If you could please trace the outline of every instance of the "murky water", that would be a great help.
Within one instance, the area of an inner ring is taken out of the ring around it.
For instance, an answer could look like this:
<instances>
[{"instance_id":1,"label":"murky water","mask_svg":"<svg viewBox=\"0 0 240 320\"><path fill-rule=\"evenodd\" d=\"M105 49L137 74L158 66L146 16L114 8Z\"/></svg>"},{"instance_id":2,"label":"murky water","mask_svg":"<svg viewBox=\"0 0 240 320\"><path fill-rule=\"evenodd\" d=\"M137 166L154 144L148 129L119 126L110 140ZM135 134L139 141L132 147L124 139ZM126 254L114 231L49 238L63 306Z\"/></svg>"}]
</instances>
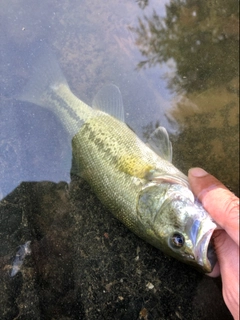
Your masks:
<instances>
[{"instance_id":1,"label":"murky water","mask_svg":"<svg viewBox=\"0 0 240 320\"><path fill-rule=\"evenodd\" d=\"M146 139L159 124L165 126L171 135L173 146L173 163L186 174L189 167L201 166L219 178L234 192L238 195L239 157L239 139L238 102L239 98L238 67L238 4L234 1L210 1L206 3L169 1L105 1L90 0L80 1L17 1L2 1L0 16L1 25L0 36L1 52L0 75L0 183L1 239L1 281L8 287L1 304L7 310L2 319L11 319L19 313L24 320L34 309L36 319L53 319L55 315L63 314L65 319L113 319L114 309L116 319L197 319L225 319L230 318L221 299L221 290L213 280L200 276L193 270L161 255L152 248L152 254L143 256L141 265L135 266L136 253L131 254L131 263L124 263L125 259L130 259L126 245L134 250L140 247L142 254L148 254L149 246L129 233L116 221L117 231L108 239L115 222L108 214L104 218L104 210L88 189L79 204L82 216L80 223L74 213L69 223L69 211L76 212L76 206L66 194L65 184L51 184L61 181L70 182L71 154L71 141L58 119L49 111L33 104L21 102L15 99L30 78L32 62L46 45L54 52L72 91L82 100L90 105L95 95L104 84L113 83L120 88L123 98L126 122L141 138ZM35 254L25 274L19 273L18 278L10 283L6 274L6 266L17 251L17 246L32 240ZM92 260L101 266L92 268L100 276L82 274L76 266L89 270ZM98 222L87 219L97 209L103 213ZM120 249L116 252L110 250L122 237L121 231L127 236L125 242L117 244ZM53 304L60 300L58 307L43 307L47 296ZM46 284L59 283L54 290L48 290ZM86 229L71 229L84 221ZM154 282L155 289L151 291L144 283ZM12 293L16 285L22 284L17 295ZM29 297L35 298L33 310L29 305ZM118 263L122 263L123 273L115 270ZM44 257L45 264L38 265L39 256ZM182 276L175 278L178 269L182 268ZM130 281L133 272L136 276L136 284ZM89 245L89 241L97 241L94 248ZM71 305L70 301L79 301L79 306ZM65 283L66 274L71 273L70 279ZM23 181L28 183L22 185L8 196ZM98 317L91 311L99 309ZM99 246L99 256L93 249ZM22 309L22 301L28 306ZM141 290L133 291L142 284ZM168 286L164 281L165 277L169 282ZM60 264L59 255L64 260ZM204 291L204 283L209 290Z\"/></svg>"}]
</instances>

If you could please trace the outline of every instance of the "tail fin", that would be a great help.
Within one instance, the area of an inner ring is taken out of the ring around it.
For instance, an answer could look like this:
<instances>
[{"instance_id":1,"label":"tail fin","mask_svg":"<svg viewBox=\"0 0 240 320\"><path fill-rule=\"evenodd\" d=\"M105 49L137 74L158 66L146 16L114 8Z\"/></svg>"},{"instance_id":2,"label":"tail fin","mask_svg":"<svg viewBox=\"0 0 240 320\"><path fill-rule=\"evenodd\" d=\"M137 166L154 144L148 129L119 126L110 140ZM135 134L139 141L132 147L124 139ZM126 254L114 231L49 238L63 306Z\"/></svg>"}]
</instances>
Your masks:
<instances>
[{"instance_id":1,"label":"tail fin","mask_svg":"<svg viewBox=\"0 0 240 320\"><path fill-rule=\"evenodd\" d=\"M51 107L46 102L46 93L50 94L57 90L60 84L62 84L68 87L67 82L63 74L53 53L48 49L43 52L39 53L39 60L37 57L35 62L31 63L33 65L28 67L32 69L31 72L30 79L20 95L16 97L18 100L31 102L38 105L45 107Z\"/></svg>"},{"instance_id":2,"label":"tail fin","mask_svg":"<svg viewBox=\"0 0 240 320\"><path fill-rule=\"evenodd\" d=\"M39 59L30 67L32 70L32 74L29 81L18 98L17 99L30 102L49 109L57 115L72 138L79 130L83 124L92 114L93 109L75 96L71 91L53 53L48 49L39 51L45 51L38 53Z\"/></svg>"}]
</instances>

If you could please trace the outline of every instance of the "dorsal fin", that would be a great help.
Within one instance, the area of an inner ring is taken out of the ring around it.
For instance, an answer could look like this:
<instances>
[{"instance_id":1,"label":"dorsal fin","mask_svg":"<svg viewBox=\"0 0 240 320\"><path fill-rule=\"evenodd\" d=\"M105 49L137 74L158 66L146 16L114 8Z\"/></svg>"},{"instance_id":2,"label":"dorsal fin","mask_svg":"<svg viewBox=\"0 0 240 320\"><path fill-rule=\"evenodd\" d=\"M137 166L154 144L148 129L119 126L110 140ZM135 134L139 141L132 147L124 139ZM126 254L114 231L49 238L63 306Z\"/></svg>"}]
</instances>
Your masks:
<instances>
[{"instance_id":1,"label":"dorsal fin","mask_svg":"<svg viewBox=\"0 0 240 320\"><path fill-rule=\"evenodd\" d=\"M169 136L166 129L165 128L160 126L151 134L149 139L147 143L151 149L155 152L162 158L170 162L172 162L172 145L170 139L169 141Z\"/></svg>"},{"instance_id":2,"label":"dorsal fin","mask_svg":"<svg viewBox=\"0 0 240 320\"><path fill-rule=\"evenodd\" d=\"M92 107L95 109L103 111L107 113L121 121L124 122L124 110L121 92L117 86L112 84L108 84L101 88L95 96L92 103Z\"/></svg>"}]
</instances>

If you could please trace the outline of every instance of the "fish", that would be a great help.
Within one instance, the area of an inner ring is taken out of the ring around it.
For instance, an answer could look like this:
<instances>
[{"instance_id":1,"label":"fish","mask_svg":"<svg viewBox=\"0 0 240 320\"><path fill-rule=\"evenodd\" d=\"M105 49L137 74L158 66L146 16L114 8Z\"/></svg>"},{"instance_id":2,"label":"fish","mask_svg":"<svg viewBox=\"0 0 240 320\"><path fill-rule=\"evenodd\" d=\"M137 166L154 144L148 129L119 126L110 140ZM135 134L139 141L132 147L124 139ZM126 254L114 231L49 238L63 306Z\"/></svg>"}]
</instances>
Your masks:
<instances>
[{"instance_id":1,"label":"fish","mask_svg":"<svg viewBox=\"0 0 240 320\"><path fill-rule=\"evenodd\" d=\"M133 132L125 122L122 96L118 87L113 84L107 84L100 89L94 98L91 107L79 99L71 90L53 53L48 52L41 56L32 68L32 74L29 81L17 99L33 103L50 110L59 118L72 140L72 167L71 172L83 178L90 186L104 206L129 229L141 238L163 252L206 273L211 272L217 260L212 241L212 235L217 226L203 206L193 194L190 188L187 176L175 167L172 162L172 145L166 129L160 126L151 135L146 144Z\"/></svg>"},{"instance_id":2,"label":"fish","mask_svg":"<svg viewBox=\"0 0 240 320\"><path fill-rule=\"evenodd\" d=\"M20 270L23 264L24 260L26 256L31 254L31 249L30 247L31 241L28 241L22 245L20 245L18 250L13 261L12 268L10 273L10 277L14 277Z\"/></svg>"}]
</instances>

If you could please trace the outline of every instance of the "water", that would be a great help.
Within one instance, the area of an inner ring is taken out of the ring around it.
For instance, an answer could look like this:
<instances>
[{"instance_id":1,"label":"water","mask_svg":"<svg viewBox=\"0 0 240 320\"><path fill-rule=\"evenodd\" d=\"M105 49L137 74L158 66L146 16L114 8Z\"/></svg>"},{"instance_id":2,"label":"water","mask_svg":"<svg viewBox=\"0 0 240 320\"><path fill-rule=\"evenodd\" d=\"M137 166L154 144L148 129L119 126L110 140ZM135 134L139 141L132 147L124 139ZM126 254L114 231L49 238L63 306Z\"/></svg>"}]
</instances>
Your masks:
<instances>
[{"instance_id":1,"label":"water","mask_svg":"<svg viewBox=\"0 0 240 320\"><path fill-rule=\"evenodd\" d=\"M236 1L211 1L201 4L194 2L185 4L174 1L108 1L100 2L96 0L80 1L19 1L11 1L1 3L0 22L1 63L0 68L0 182L2 239L0 264L2 274L1 281L8 288L3 296L1 305L6 306L6 301L10 301L13 313L9 311L4 319L8 319L19 314L26 317L34 310L36 319L44 316L50 318L60 310L69 319L92 319L97 316L91 310L99 310L98 318L112 319L117 309L116 319L135 319L145 307L148 311L148 319L198 319L220 319L220 314L225 320L229 316L221 299L219 284L210 279L201 276L193 270L165 257L128 232L106 212L82 182L72 184L82 194L72 201L65 183L53 184L61 181L70 182L71 154L71 142L58 119L49 110L15 100L30 77L30 64L45 44L54 52L73 92L82 100L91 105L94 96L104 84L115 83L122 92L127 124L145 141L158 124L165 126L171 135L173 146L173 163L185 173L191 166L201 166L219 178L234 192L238 194L239 151L238 106L238 10ZM25 274L18 273L14 283L7 279L4 269L16 252L16 247L33 239L35 256L26 257L27 265ZM149 281L154 284L154 290L147 290L145 284ZM22 290L11 296L12 289L17 285ZM136 247L140 249L140 262L136 262ZM34 300L34 307L29 306L29 297ZM26 309L21 308L20 299L27 305ZM56 309L50 306L52 301L57 305ZM57 280L59 289L53 287ZM175 275L181 270L180 278Z\"/></svg>"}]
</instances>

